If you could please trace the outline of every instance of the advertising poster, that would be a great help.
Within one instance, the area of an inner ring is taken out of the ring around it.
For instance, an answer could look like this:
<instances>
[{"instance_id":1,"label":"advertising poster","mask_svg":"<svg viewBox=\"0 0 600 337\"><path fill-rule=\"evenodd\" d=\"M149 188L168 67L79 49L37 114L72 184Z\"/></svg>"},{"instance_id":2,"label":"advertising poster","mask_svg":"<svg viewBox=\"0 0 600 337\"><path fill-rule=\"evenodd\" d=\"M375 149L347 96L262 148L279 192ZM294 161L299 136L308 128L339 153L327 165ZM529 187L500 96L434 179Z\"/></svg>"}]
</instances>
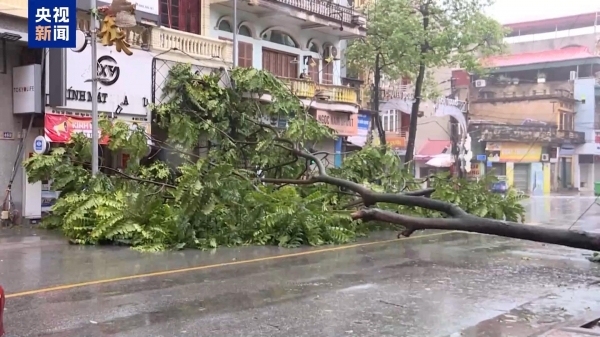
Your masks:
<instances>
[{"instance_id":1,"label":"advertising poster","mask_svg":"<svg viewBox=\"0 0 600 337\"><path fill-rule=\"evenodd\" d=\"M78 133L83 133L87 138L92 138L92 117L74 116L45 113L45 123L44 121L46 139L51 142L60 143L66 143L70 141L73 134ZM146 134L150 135L150 123L122 120L124 122L131 125L131 129L141 127L145 129ZM100 130L99 133L99 144L106 145L109 141L108 137L102 137Z\"/></svg>"}]
</instances>

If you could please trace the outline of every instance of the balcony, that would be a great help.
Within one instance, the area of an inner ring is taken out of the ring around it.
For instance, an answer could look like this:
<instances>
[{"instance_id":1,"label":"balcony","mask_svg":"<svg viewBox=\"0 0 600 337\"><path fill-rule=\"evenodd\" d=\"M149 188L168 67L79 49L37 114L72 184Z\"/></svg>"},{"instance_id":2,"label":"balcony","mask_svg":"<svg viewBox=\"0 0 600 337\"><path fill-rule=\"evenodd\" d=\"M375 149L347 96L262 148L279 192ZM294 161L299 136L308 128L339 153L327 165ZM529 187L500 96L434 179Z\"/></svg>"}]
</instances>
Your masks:
<instances>
[{"instance_id":1,"label":"balcony","mask_svg":"<svg viewBox=\"0 0 600 337\"><path fill-rule=\"evenodd\" d=\"M505 84L495 84L480 88L472 88L470 99L472 103L485 103L508 102L512 102L528 100L539 100L556 99L574 104L576 101L573 96L574 87L572 82L557 82L535 83L520 83L518 81Z\"/></svg>"},{"instance_id":2,"label":"balcony","mask_svg":"<svg viewBox=\"0 0 600 337\"><path fill-rule=\"evenodd\" d=\"M232 63L232 43L228 41L220 40L204 36L189 33L164 27L150 27L139 25L128 29L124 29L126 36L126 41L135 47L147 50L149 48L159 51L165 51L177 48L181 52L197 59L216 59L228 63ZM83 31L89 32L90 22L90 15L79 11L77 18L77 28Z\"/></svg>"},{"instance_id":3,"label":"balcony","mask_svg":"<svg viewBox=\"0 0 600 337\"><path fill-rule=\"evenodd\" d=\"M280 78L285 83L287 83L291 91L300 98L312 100L315 99L320 102L324 101L332 103L337 103L350 104L356 106L359 104L358 99L358 93L355 88L337 85L321 84L317 84L309 80L298 79Z\"/></svg>"},{"instance_id":4,"label":"balcony","mask_svg":"<svg viewBox=\"0 0 600 337\"><path fill-rule=\"evenodd\" d=\"M572 145L585 144L585 132L558 130L556 125L517 125L499 124L477 123L473 123L469 125L469 131L474 141L491 142L511 142L534 143L543 143L557 145L574 144Z\"/></svg>"},{"instance_id":5,"label":"balcony","mask_svg":"<svg viewBox=\"0 0 600 337\"><path fill-rule=\"evenodd\" d=\"M342 22L346 24L355 24L359 13L355 12L353 8L340 5L331 1L315 0L268 0L266 1L282 4L291 7L335 21Z\"/></svg>"},{"instance_id":6,"label":"balcony","mask_svg":"<svg viewBox=\"0 0 600 337\"><path fill-rule=\"evenodd\" d=\"M366 36L366 17L360 12L351 7L342 5L330 0L249 0L245 1L233 0L210 0L210 5L226 6L228 9L220 9L231 14L234 1L238 1L238 10L251 14L245 19L251 21L259 21L267 26L282 25L290 27L299 27L304 30L312 30L345 38L360 37Z\"/></svg>"}]
</instances>

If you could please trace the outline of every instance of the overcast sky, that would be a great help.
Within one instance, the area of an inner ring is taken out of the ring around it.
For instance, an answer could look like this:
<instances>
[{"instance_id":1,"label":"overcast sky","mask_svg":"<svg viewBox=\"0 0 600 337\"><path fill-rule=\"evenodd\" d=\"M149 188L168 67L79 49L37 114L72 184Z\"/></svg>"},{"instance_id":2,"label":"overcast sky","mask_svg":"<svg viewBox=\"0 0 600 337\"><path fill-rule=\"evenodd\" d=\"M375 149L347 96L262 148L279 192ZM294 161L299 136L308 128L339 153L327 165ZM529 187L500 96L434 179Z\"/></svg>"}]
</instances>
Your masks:
<instances>
[{"instance_id":1,"label":"overcast sky","mask_svg":"<svg viewBox=\"0 0 600 337\"><path fill-rule=\"evenodd\" d=\"M564 16L600 11L600 0L496 0L496 4L490 9L490 14L502 23L510 23Z\"/></svg>"}]
</instances>

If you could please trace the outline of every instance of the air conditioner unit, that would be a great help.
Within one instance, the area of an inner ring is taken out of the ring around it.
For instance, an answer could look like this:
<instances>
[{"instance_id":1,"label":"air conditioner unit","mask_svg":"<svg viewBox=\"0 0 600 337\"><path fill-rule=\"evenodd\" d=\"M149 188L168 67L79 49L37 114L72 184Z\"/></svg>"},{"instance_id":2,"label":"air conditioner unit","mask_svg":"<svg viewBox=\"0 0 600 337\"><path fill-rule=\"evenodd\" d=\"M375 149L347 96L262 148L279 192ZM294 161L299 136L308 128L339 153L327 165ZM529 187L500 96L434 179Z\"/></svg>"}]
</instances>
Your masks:
<instances>
[{"instance_id":1,"label":"air conditioner unit","mask_svg":"<svg viewBox=\"0 0 600 337\"><path fill-rule=\"evenodd\" d=\"M476 80L475 83L475 87L479 88L487 86L486 85L486 80L479 79L481 80Z\"/></svg>"},{"instance_id":2,"label":"air conditioner unit","mask_svg":"<svg viewBox=\"0 0 600 337\"><path fill-rule=\"evenodd\" d=\"M542 153L541 160L541 161L546 162L550 160L550 158L548 157L550 157L548 153L544 153L543 155Z\"/></svg>"},{"instance_id":3,"label":"air conditioner unit","mask_svg":"<svg viewBox=\"0 0 600 337\"><path fill-rule=\"evenodd\" d=\"M577 72L575 71L570 71L570 80L573 81L576 79L577 79Z\"/></svg>"},{"instance_id":4,"label":"air conditioner unit","mask_svg":"<svg viewBox=\"0 0 600 337\"><path fill-rule=\"evenodd\" d=\"M334 60L339 60L338 56L338 52L337 48L332 45L325 45L323 51L323 58L326 59L330 57Z\"/></svg>"}]
</instances>

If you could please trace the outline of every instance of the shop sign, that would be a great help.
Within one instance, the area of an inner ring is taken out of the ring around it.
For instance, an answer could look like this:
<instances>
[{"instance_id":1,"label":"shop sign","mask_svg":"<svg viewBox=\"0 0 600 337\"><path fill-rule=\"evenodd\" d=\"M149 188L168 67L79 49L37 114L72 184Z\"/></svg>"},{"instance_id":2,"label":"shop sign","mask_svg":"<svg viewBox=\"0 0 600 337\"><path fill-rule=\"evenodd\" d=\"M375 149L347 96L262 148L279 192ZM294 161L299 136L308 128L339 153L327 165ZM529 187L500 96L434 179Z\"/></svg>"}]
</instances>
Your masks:
<instances>
[{"instance_id":1,"label":"shop sign","mask_svg":"<svg viewBox=\"0 0 600 337\"><path fill-rule=\"evenodd\" d=\"M325 125L335 131L338 135L343 136L353 136L357 135L358 131L358 114L343 113L330 111L318 110L316 112L316 117L317 121Z\"/></svg>"},{"instance_id":2,"label":"shop sign","mask_svg":"<svg viewBox=\"0 0 600 337\"><path fill-rule=\"evenodd\" d=\"M128 56L123 53L116 52L113 48L97 44L98 62L96 71L98 76L98 94L97 98L98 110L119 115L141 116L147 117L149 113L149 107L152 91L152 64L153 54L146 52L141 52ZM91 85L91 68L89 60L91 56L91 48L86 48L82 51L66 50L66 62L67 66L66 77L66 106L57 108L68 110L76 110L91 111L92 100Z\"/></svg>"},{"instance_id":3,"label":"shop sign","mask_svg":"<svg viewBox=\"0 0 600 337\"><path fill-rule=\"evenodd\" d=\"M406 137L403 137L399 135L386 135L386 141L389 146L394 150L399 150L406 149Z\"/></svg>"},{"instance_id":4,"label":"shop sign","mask_svg":"<svg viewBox=\"0 0 600 337\"><path fill-rule=\"evenodd\" d=\"M368 132L370 125L370 121L371 119L369 115L365 114L358 114L358 127L357 134L361 136L365 136L369 133Z\"/></svg>"},{"instance_id":5,"label":"shop sign","mask_svg":"<svg viewBox=\"0 0 600 337\"><path fill-rule=\"evenodd\" d=\"M540 144L518 143L495 143L491 142L486 145L487 162L506 162L523 163L540 162L542 153L542 147Z\"/></svg>"},{"instance_id":6,"label":"shop sign","mask_svg":"<svg viewBox=\"0 0 600 337\"><path fill-rule=\"evenodd\" d=\"M48 143L44 136L37 136L34 140L33 149L34 153L39 154L43 154L47 152L48 148Z\"/></svg>"},{"instance_id":7,"label":"shop sign","mask_svg":"<svg viewBox=\"0 0 600 337\"><path fill-rule=\"evenodd\" d=\"M92 118L90 117L53 114L47 112L45 115L45 136L48 141L58 143L66 143L70 141L73 134L78 133L83 133L87 138L92 138ZM150 123L146 122L119 119L119 120L128 124L132 130L140 127L144 128L146 134L150 135L151 130ZM99 130L99 144L108 144L108 137L102 137L102 132Z\"/></svg>"},{"instance_id":8,"label":"shop sign","mask_svg":"<svg viewBox=\"0 0 600 337\"><path fill-rule=\"evenodd\" d=\"M41 69L41 65L37 64L19 67L14 67L12 71L13 73L12 89L13 105L13 113L16 114L42 113Z\"/></svg>"}]
</instances>

